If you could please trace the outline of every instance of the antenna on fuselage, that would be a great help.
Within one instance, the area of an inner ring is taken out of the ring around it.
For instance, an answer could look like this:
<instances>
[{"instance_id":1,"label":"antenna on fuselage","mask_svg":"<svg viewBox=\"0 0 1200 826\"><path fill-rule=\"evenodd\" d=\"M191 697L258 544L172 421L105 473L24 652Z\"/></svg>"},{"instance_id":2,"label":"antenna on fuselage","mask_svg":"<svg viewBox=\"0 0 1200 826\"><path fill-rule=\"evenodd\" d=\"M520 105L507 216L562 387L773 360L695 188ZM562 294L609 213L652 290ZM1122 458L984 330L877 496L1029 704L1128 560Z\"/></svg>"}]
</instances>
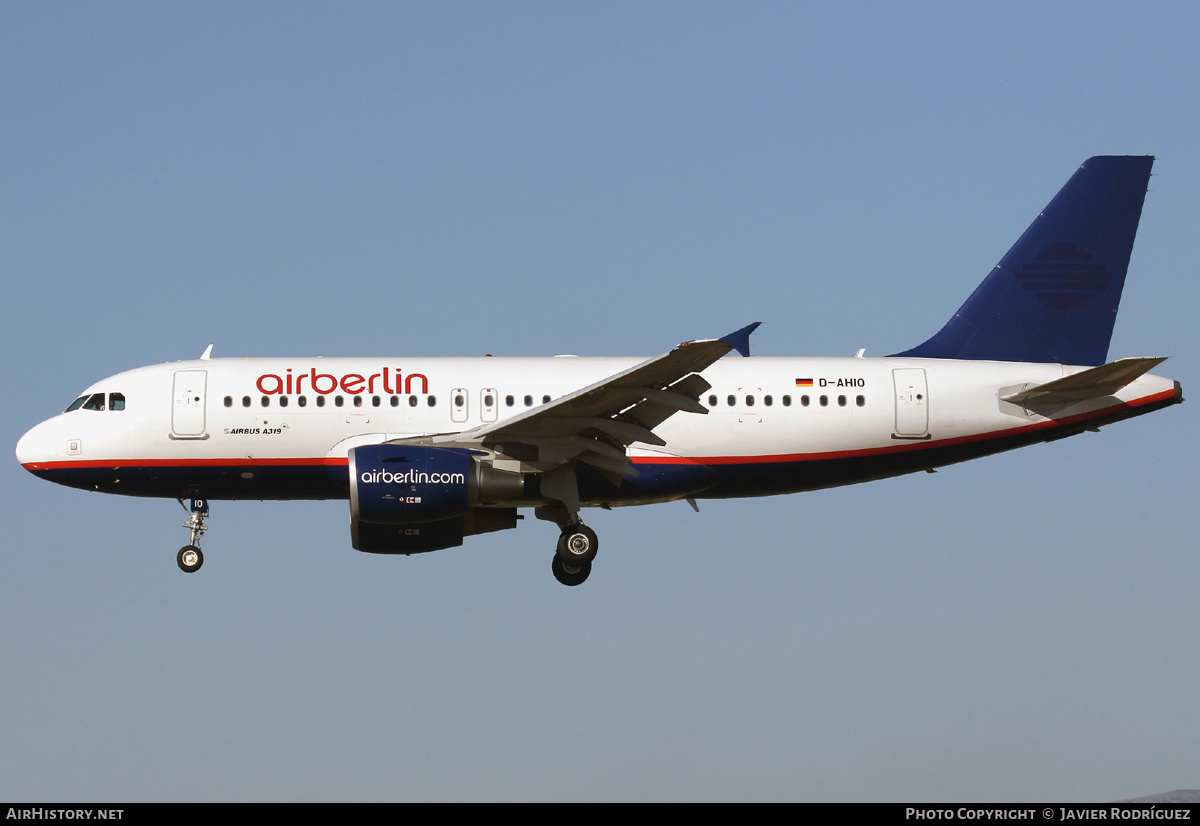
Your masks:
<instances>
[{"instance_id":1,"label":"antenna on fuselage","mask_svg":"<svg viewBox=\"0 0 1200 826\"><path fill-rule=\"evenodd\" d=\"M213 349L213 344L209 344L204 351L200 357L201 360L211 360L211 353Z\"/></svg>"}]
</instances>

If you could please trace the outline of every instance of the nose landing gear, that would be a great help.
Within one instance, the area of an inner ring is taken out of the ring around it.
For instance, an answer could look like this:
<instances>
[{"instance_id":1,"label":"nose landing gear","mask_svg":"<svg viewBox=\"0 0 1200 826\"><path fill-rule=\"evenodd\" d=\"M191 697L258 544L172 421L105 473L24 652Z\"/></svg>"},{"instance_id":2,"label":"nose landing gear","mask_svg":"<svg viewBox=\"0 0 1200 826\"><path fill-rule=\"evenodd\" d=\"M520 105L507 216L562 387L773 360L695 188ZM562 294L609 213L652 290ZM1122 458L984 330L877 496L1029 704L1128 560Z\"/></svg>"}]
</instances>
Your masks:
<instances>
[{"instance_id":1,"label":"nose landing gear","mask_svg":"<svg viewBox=\"0 0 1200 826\"><path fill-rule=\"evenodd\" d=\"M203 554L199 546L200 538L207 529L204 522L209 513L208 499L192 498L190 502L190 509L183 505L182 499L178 500L181 506L189 511L189 518L182 526L191 530L191 539L189 544L182 547L177 554L177 563L181 570L188 573L194 573L203 565Z\"/></svg>"}]
</instances>

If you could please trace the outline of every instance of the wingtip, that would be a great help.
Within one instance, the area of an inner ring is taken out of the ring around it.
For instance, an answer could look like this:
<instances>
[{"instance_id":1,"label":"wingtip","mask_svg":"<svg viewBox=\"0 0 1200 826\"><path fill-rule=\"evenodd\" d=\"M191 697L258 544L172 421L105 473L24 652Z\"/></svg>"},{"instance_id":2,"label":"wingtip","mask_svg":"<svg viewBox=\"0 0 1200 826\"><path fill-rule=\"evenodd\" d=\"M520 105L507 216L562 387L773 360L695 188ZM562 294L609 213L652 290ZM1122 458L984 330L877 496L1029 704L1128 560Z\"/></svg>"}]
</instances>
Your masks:
<instances>
[{"instance_id":1,"label":"wingtip","mask_svg":"<svg viewBox=\"0 0 1200 826\"><path fill-rule=\"evenodd\" d=\"M744 357L750 356L749 341L750 335L760 326L762 322L755 322L719 339L721 341L725 343Z\"/></svg>"}]
</instances>

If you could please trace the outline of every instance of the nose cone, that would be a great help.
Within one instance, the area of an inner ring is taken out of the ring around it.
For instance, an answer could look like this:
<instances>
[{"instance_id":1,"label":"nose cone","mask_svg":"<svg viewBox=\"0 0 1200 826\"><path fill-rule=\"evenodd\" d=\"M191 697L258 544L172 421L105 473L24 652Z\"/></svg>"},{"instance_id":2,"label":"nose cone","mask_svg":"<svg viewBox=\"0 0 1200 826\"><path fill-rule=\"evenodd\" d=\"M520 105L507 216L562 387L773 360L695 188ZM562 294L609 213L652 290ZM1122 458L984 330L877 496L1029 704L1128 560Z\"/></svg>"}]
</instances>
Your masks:
<instances>
[{"instance_id":1,"label":"nose cone","mask_svg":"<svg viewBox=\"0 0 1200 826\"><path fill-rule=\"evenodd\" d=\"M58 458L62 458L65 446L57 444L58 440L53 432L55 429L49 420L36 426L23 435L17 443L15 452L18 462L29 471L34 472L45 468L46 464Z\"/></svg>"}]
</instances>

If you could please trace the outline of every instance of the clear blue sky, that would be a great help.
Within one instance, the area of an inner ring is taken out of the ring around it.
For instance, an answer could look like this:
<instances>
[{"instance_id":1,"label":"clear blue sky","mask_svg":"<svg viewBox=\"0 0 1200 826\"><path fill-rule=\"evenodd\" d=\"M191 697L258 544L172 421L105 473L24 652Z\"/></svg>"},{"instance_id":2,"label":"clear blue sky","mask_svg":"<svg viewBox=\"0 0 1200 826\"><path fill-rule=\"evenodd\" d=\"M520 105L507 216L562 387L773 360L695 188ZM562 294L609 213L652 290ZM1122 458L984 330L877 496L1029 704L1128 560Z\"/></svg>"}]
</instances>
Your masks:
<instances>
[{"instance_id":1,"label":"clear blue sky","mask_svg":"<svg viewBox=\"0 0 1200 826\"><path fill-rule=\"evenodd\" d=\"M1095 154L1157 155L1110 356L1172 355L1160 371L1200 393L1197 341L1198 8L1192 3L349 3L7 3L0 5L0 372L0 427L7 445L97 379L135 366L197 356L320 355L651 355L761 319L754 348L763 355L880 355L916 344L940 327L1083 159ZM187 536L175 501L122 499L49 486L10 461L0 467L0 800L1111 800L1200 785L1200 576L1196 401L1095 433L909 478L799 496L588 513L604 547L586 586L564 589L549 574L554 527L533 521L434 555L387 559L351 550L346 503L214 503L203 572L181 575L173 556Z\"/></svg>"}]
</instances>

